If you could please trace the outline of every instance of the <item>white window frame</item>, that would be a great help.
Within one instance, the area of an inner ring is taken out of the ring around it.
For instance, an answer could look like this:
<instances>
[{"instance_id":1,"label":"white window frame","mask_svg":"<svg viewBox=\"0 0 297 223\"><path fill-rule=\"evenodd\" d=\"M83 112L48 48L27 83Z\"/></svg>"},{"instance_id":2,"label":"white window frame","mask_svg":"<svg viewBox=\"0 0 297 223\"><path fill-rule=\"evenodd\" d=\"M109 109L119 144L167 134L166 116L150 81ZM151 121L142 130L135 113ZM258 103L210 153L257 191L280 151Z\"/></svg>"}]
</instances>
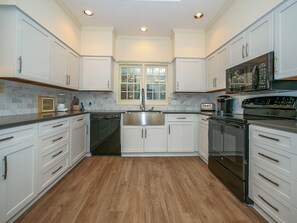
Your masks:
<instances>
[{"instance_id":1,"label":"white window frame","mask_svg":"<svg viewBox=\"0 0 297 223\"><path fill-rule=\"evenodd\" d=\"M126 66L127 67L140 66L142 72L140 80L140 92L143 87L145 90L145 104L148 105L153 106L164 105L168 105L169 103L169 74L168 70L169 68L168 63L129 63L121 62L120 64L119 62L118 83L117 90L118 92L117 103L123 105L140 105L142 96L140 93L140 99L138 100L121 99L121 68ZM146 94L147 96L147 94L146 69L147 66L154 66L159 67L164 66L166 70L166 80L165 78L166 84L166 99L164 100L147 100Z\"/></svg>"}]
</instances>

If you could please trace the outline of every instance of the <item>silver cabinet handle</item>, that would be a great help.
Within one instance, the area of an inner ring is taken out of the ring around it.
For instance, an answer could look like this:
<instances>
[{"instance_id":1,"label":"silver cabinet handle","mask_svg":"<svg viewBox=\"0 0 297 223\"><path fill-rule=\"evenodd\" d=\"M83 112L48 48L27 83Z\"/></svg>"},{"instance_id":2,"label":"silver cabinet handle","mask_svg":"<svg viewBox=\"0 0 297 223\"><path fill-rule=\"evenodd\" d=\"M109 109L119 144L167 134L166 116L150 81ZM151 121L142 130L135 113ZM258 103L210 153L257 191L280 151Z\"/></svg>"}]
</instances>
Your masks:
<instances>
[{"instance_id":1,"label":"silver cabinet handle","mask_svg":"<svg viewBox=\"0 0 297 223\"><path fill-rule=\"evenodd\" d=\"M259 155L273 161L279 163L279 160L272 158L262 153L258 153Z\"/></svg>"},{"instance_id":2,"label":"silver cabinet handle","mask_svg":"<svg viewBox=\"0 0 297 223\"><path fill-rule=\"evenodd\" d=\"M279 184L271 180L264 175L260 173L258 173L259 176L271 183L278 187L279 187Z\"/></svg>"},{"instance_id":3,"label":"silver cabinet handle","mask_svg":"<svg viewBox=\"0 0 297 223\"><path fill-rule=\"evenodd\" d=\"M280 140L279 139L267 136L266 135L258 134L258 136L264 138L268 139L279 142Z\"/></svg>"},{"instance_id":4,"label":"silver cabinet handle","mask_svg":"<svg viewBox=\"0 0 297 223\"><path fill-rule=\"evenodd\" d=\"M107 87L109 90L110 86L110 81L108 80Z\"/></svg>"},{"instance_id":5,"label":"silver cabinet handle","mask_svg":"<svg viewBox=\"0 0 297 223\"><path fill-rule=\"evenodd\" d=\"M7 156L4 156L4 160L3 158L4 164L4 174L2 176L5 181L7 178Z\"/></svg>"},{"instance_id":6,"label":"silver cabinet handle","mask_svg":"<svg viewBox=\"0 0 297 223\"><path fill-rule=\"evenodd\" d=\"M246 58L245 57L244 52L245 47L246 46L242 45L242 59Z\"/></svg>"},{"instance_id":7,"label":"silver cabinet handle","mask_svg":"<svg viewBox=\"0 0 297 223\"><path fill-rule=\"evenodd\" d=\"M275 55L274 68L274 73L277 73L278 72L277 67L278 60L276 56Z\"/></svg>"},{"instance_id":8,"label":"silver cabinet handle","mask_svg":"<svg viewBox=\"0 0 297 223\"><path fill-rule=\"evenodd\" d=\"M171 132L171 128L169 124L169 136Z\"/></svg>"},{"instance_id":9,"label":"silver cabinet handle","mask_svg":"<svg viewBox=\"0 0 297 223\"><path fill-rule=\"evenodd\" d=\"M263 199L265 198L259 195L258 196L259 198L272 208L277 212L279 212L279 209L270 204L267 200L266 202L266 199Z\"/></svg>"},{"instance_id":10,"label":"silver cabinet handle","mask_svg":"<svg viewBox=\"0 0 297 223\"><path fill-rule=\"evenodd\" d=\"M68 83L70 86L71 82L71 77L72 76L68 75L69 81Z\"/></svg>"},{"instance_id":11,"label":"silver cabinet handle","mask_svg":"<svg viewBox=\"0 0 297 223\"><path fill-rule=\"evenodd\" d=\"M147 138L147 129L145 129L145 138Z\"/></svg>"},{"instance_id":12,"label":"silver cabinet handle","mask_svg":"<svg viewBox=\"0 0 297 223\"><path fill-rule=\"evenodd\" d=\"M15 137L13 136L9 136L11 137L5 137L7 138L0 139L0 142L12 139Z\"/></svg>"},{"instance_id":13,"label":"silver cabinet handle","mask_svg":"<svg viewBox=\"0 0 297 223\"><path fill-rule=\"evenodd\" d=\"M177 90L179 90L179 81L177 81Z\"/></svg>"},{"instance_id":14,"label":"silver cabinet handle","mask_svg":"<svg viewBox=\"0 0 297 223\"><path fill-rule=\"evenodd\" d=\"M205 119L203 118L200 120L207 121L208 121L208 118Z\"/></svg>"},{"instance_id":15,"label":"silver cabinet handle","mask_svg":"<svg viewBox=\"0 0 297 223\"><path fill-rule=\"evenodd\" d=\"M56 142L64 138L62 136L56 139L52 140L52 142Z\"/></svg>"},{"instance_id":16,"label":"silver cabinet handle","mask_svg":"<svg viewBox=\"0 0 297 223\"><path fill-rule=\"evenodd\" d=\"M59 171L63 166L60 166L59 168L52 172L52 175Z\"/></svg>"},{"instance_id":17,"label":"silver cabinet handle","mask_svg":"<svg viewBox=\"0 0 297 223\"><path fill-rule=\"evenodd\" d=\"M19 59L19 71L18 69L19 73L22 73L22 56L20 56Z\"/></svg>"},{"instance_id":18,"label":"silver cabinet handle","mask_svg":"<svg viewBox=\"0 0 297 223\"><path fill-rule=\"evenodd\" d=\"M246 53L246 57L248 57L248 43L246 43L246 48L245 49Z\"/></svg>"},{"instance_id":19,"label":"silver cabinet handle","mask_svg":"<svg viewBox=\"0 0 297 223\"><path fill-rule=\"evenodd\" d=\"M52 154L52 158L56 157L57 156L63 152L62 150L57 153L53 155Z\"/></svg>"},{"instance_id":20,"label":"silver cabinet handle","mask_svg":"<svg viewBox=\"0 0 297 223\"><path fill-rule=\"evenodd\" d=\"M57 124L59 125L54 125L53 128L59 127L64 125L62 124Z\"/></svg>"},{"instance_id":21,"label":"silver cabinet handle","mask_svg":"<svg viewBox=\"0 0 297 223\"><path fill-rule=\"evenodd\" d=\"M83 120L83 118L77 120L78 122Z\"/></svg>"},{"instance_id":22,"label":"silver cabinet handle","mask_svg":"<svg viewBox=\"0 0 297 223\"><path fill-rule=\"evenodd\" d=\"M143 128L141 131L141 138L143 138Z\"/></svg>"},{"instance_id":23,"label":"silver cabinet handle","mask_svg":"<svg viewBox=\"0 0 297 223\"><path fill-rule=\"evenodd\" d=\"M67 86L68 82L68 75L66 73L65 77L66 75L66 83L65 83Z\"/></svg>"},{"instance_id":24,"label":"silver cabinet handle","mask_svg":"<svg viewBox=\"0 0 297 223\"><path fill-rule=\"evenodd\" d=\"M186 119L186 117L178 117L175 119Z\"/></svg>"}]
</instances>

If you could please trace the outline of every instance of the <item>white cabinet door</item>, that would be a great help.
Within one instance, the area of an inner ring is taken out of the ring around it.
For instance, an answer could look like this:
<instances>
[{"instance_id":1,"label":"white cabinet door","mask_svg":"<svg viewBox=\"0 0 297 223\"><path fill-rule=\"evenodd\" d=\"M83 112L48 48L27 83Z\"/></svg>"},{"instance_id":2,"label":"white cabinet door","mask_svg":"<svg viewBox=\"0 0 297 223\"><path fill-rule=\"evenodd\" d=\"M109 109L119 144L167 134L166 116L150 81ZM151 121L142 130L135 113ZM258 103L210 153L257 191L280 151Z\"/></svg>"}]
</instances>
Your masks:
<instances>
[{"instance_id":1,"label":"white cabinet door","mask_svg":"<svg viewBox=\"0 0 297 223\"><path fill-rule=\"evenodd\" d=\"M122 127L121 136L121 148L122 152L142 152L144 151L143 147L144 147L143 141L144 137L144 130L142 126L124 126Z\"/></svg>"},{"instance_id":2,"label":"white cabinet door","mask_svg":"<svg viewBox=\"0 0 297 223\"><path fill-rule=\"evenodd\" d=\"M83 59L82 82L82 90L104 91L112 91L112 82L111 84L112 76L112 58L110 57L84 57Z\"/></svg>"},{"instance_id":3,"label":"white cabinet door","mask_svg":"<svg viewBox=\"0 0 297 223\"><path fill-rule=\"evenodd\" d=\"M273 51L273 42L274 38L273 27L273 13L271 13L259 20L250 27L247 31L247 41L245 49L245 55L247 59L252 59L256 57L260 56L271 51Z\"/></svg>"},{"instance_id":4,"label":"white cabinet door","mask_svg":"<svg viewBox=\"0 0 297 223\"><path fill-rule=\"evenodd\" d=\"M195 148L194 141L194 122L168 122L169 131L168 140L168 152L194 152Z\"/></svg>"},{"instance_id":5,"label":"white cabinet door","mask_svg":"<svg viewBox=\"0 0 297 223\"><path fill-rule=\"evenodd\" d=\"M84 122L82 123L73 125L71 131L71 144L70 142L71 147L70 154L71 159L70 160L71 163L70 164L72 165L82 158L85 155L87 147L86 148L87 144L87 126L86 122L82 120Z\"/></svg>"},{"instance_id":6,"label":"white cabinet door","mask_svg":"<svg viewBox=\"0 0 297 223\"><path fill-rule=\"evenodd\" d=\"M273 51L273 13L270 13L255 23L246 30L240 34L230 41L229 46L230 51L229 54L230 63L230 67L237 65L245 61L249 60L266 53Z\"/></svg>"},{"instance_id":7,"label":"white cabinet door","mask_svg":"<svg viewBox=\"0 0 297 223\"><path fill-rule=\"evenodd\" d=\"M209 117L200 115L199 118L199 126L198 135L199 153L202 159L208 163L208 118Z\"/></svg>"},{"instance_id":8,"label":"white cabinet door","mask_svg":"<svg viewBox=\"0 0 297 223\"><path fill-rule=\"evenodd\" d=\"M205 59L194 59L176 58L174 64L174 77L175 81L174 90L176 92L205 92L206 88L206 64Z\"/></svg>"},{"instance_id":9,"label":"white cabinet door","mask_svg":"<svg viewBox=\"0 0 297 223\"><path fill-rule=\"evenodd\" d=\"M0 208L1 222L5 222L13 216L32 200L36 195L36 153L37 151L36 140L30 140L7 148L0 151L1 165L1 173L4 173L0 180L0 193L1 197Z\"/></svg>"},{"instance_id":10,"label":"white cabinet door","mask_svg":"<svg viewBox=\"0 0 297 223\"><path fill-rule=\"evenodd\" d=\"M229 66L229 50L228 45L225 45L217 51L217 74L215 82L216 91L217 90L225 89L226 87L226 70Z\"/></svg>"},{"instance_id":11,"label":"white cabinet door","mask_svg":"<svg viewBox=\"0 0 297 223\"><path fill-rule=\"evenodd\" d=\"M146 126L144 130L145 131L144 135L145 139L144 144L144 151L147 152L166 152L167 150L166 143L167 139L166 130L165 126Z\"/></svg>"},{"instance_id":12,"label":"white cabinet door","mask_svg":"<svg viewBox=\"0 0 297 223\"><path fill-rule=\"evenodd\" d=\"M65 86L66 86L68 80L67 73L67 66L66 68L67 60L67 47L62 43L56 39L55 38L52 44L52 65L51 78L51 82L56 85Z\"/></svg>"},{"instance_id":13,"label":"white cabinet door","mask_svg":"<svg viewBox=\"0 0 297 223\"><path fill-rule=\"evenodd\" d=\"M297 9L297 0L289 0L275 10L275 60L276 65L275 70L275 78L277 79L288 78L297 76L297 65L296 61L297 55L297 46L296 42L297 38L297 25L296 21Z\"/></svg>"},{"instance_id":14,"label":"white cabinet door","mask_svg":"<svg viewBox=\"0 0 297 223\"><path fill-rule=\"evenodd\" d=\"M74 52L70 50L69 49L67 56L67 65L68 83L69 87L73 89L77 89L79 88L79 84L80 66L80 57Z\"/></svg>"},{"instance_id":15,"label":"white cabinet door","mask_svg":"<svg viewBox=\"0 0 297 223\"><path fill-rule=\"evenodd\" d=\"M207 91L211 91L215 89L215 82L217 74L217 67L218 69L217 62L217 56L214 52L210 57L207 58Z\"/></svg>"},{"instance_id":16,"label":"white cabinet door","mask_svg":"<svg viewBox=\"0 0 297 223\"><path fill-rule=\"evenodd\" d=\"M33 81L48 83L50 76L50 54L51 38L49 33L37 24L27 17L22 14L19 23L20 32L19 37L20 41L19 46L19 57L18 55L19 63L19 67L18 71L19 73L19 77L29 79Z\"/></svg>"},{"instance_id":17,"label":"white cabinet door","mask_svg":"<svg viewBox=\"0 0 297 223\"><path fill-rule=\"evenodd\" d=\"M229 45L230 53L230 66L233 66L238 64L242 62L245 58L245 53L246 37L246 33L244 32L236 37L230 41Z\"/></svg>"}]
</instances>

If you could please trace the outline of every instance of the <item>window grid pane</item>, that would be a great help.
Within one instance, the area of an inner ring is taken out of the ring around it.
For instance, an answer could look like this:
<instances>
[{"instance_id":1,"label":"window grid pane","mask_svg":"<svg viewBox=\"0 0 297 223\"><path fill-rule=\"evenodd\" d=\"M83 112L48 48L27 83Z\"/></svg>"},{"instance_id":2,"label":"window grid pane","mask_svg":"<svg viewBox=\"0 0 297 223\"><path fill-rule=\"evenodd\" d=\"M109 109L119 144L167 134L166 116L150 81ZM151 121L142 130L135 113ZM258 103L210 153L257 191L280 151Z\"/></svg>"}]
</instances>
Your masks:
<instances>
[{"instance_id":1,"label":"window grid pane","mask_svg":"<svg viewBox=\"0 0 297 223\"><path fill-rule=\"evenodd\" d=\"M140 78L142 74L141 73L141 68L136 66L121 66L121 70L120 68L121 74L121 79L120 77L121 83L121 99L124 100L136 100L140 99L140 82L141 78Z\"/></svg>"},{"instance_id":2,"label":"window grid pane","mask_svg":"<svg viewBox=\"0 0 297 223\"><path fill-rule=\"evenodd\" d=\"M166 74L166 67L164 66L147 66L145 70L146 70L146 94L147 100L166 100L166 79L167 81Z\"/></svg>"}]
</instances>

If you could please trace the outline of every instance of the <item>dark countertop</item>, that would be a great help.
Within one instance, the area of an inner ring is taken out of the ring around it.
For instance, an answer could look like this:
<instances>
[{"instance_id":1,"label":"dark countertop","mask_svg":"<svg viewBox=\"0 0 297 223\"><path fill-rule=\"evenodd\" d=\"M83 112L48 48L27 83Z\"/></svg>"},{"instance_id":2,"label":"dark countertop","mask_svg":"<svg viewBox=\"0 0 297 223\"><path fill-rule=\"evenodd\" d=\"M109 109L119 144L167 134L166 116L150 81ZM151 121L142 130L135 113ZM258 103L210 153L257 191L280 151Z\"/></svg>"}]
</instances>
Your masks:
<instances>
[{"instance_id":1,"label":"dark countertop","mask_svg":"<svg viewBox=\"0 0 297 223\"><path fill-rule=\"evenodd\" d=\"M73 111L69 111L71 112L63 112L43 113L38 113L28 114L18 115L4 116L0 116L0 129L10 128L11 127L15 127L23 125L36 123L41 122L48 121L56 119L65 118L78 115L86 114L88 112Z\"/></svg>"},{"instance_id":2,"label":"dark countertop","mask_svg":"<svg viewBox=\"0 0 297 223\"><path fill-rule=\"evenodd\" d=\"M297 133L297 120L279 119L277 120L249 120L248 123L255 125L271 128L284 131L295 133Z\"/></svg>"},{"instance_id":3,"label":"dark countertop","mask_svg":"<svg viewBox=\"0 0 297 223\"><path fill-rule=\"evenodd\" d=\"M65 118L73 116L78 115L89 113L102 113L100 114L109 113L124 113L127 111L117 110L91 110L84 112L76 111L64 112L42 113L25 114L21 115L1 116L0 117L0 129L2 129L24 125L53 120L56 119ZM180 110L166 110L168 111L163 111L164 114L200 114L209 116L213 113L209 112L194 111Z\"/></svg>"}]
</instances>

